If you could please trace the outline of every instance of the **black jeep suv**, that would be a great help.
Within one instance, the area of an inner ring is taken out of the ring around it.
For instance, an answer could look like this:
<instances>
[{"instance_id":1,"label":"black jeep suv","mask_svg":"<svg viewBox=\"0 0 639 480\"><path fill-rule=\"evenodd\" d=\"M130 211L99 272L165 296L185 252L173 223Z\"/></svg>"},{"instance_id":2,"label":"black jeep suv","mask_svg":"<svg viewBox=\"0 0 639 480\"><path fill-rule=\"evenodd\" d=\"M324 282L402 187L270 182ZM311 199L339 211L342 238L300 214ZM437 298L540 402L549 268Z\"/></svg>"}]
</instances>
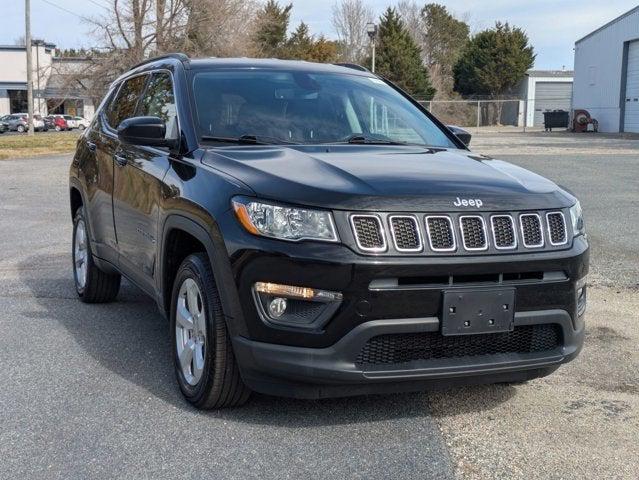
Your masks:
<instances>
[{"instance_id":1,"label":"black jeep suv","mask_svg":"<svg viewBox=\"0 0 639 480\"><path fill-rule=\"evenodd\" d=\"M242 404L251 391L307 398L422 389L462 383L519 382L546 375L577 355L583 343L589 249L579 203L573 195L542 177L508 163L471 153L457 136L396 86L361 68L277 60L223 59L191 60L184 55L174 54L144 62L116 80L78 143L70 171L70 201L73 220L73 264L77 292L83 302L106 302L116 298L122 275L153 297L169 321L177 381L186 398L200 409Z\"/></svg>"}]
</instances>

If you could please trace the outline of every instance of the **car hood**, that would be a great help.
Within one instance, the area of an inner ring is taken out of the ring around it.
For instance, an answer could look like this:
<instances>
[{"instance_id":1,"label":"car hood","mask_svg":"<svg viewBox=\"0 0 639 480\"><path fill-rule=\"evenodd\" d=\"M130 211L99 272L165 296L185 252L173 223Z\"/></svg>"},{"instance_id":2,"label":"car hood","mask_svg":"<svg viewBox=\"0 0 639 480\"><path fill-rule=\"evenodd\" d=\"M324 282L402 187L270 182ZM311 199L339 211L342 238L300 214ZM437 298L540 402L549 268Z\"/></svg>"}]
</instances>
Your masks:
<instances>
[{"instance_id":1,"label":"car hood","mask_svg":"<svg viewBox=\"0 0 639 480\"><path fill-rule=\"evenodd\" d=\"M234 177L248 186L258 197L296 204L348 210L433 211L476 210L474 206L457 205L458 200L480 199L482 210L518 210L568 207L575 202L574 197L543 177L506 162L475 154L465 150L396 146L341 145L337 146L240 146L211 148L204 153L202 160L204 164Z\"/></svg>"}]
</instances>

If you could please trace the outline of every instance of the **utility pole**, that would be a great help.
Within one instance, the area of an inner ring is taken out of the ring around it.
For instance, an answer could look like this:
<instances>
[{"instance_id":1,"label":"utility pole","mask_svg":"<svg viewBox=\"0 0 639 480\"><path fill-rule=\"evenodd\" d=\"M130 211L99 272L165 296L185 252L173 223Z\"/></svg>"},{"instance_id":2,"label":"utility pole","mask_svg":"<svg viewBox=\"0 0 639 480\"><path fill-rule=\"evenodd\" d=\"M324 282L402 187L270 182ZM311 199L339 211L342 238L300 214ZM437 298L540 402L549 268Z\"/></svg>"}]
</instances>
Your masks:
<instances>
[{"instance_id":1,"label":"utility pole","mask_svg":"<svg viewBox=\"0 0 639 480\"><path fill-rule=\"evenodd\" d=\"M34 127L33 120L34 116L33 107L33 89L32 54L31 37L30 14L30 0L25 0L25 46L26 50L27 84L28 119L28 135L33 136L34 134Z\"/></svg>"}]
</instances>

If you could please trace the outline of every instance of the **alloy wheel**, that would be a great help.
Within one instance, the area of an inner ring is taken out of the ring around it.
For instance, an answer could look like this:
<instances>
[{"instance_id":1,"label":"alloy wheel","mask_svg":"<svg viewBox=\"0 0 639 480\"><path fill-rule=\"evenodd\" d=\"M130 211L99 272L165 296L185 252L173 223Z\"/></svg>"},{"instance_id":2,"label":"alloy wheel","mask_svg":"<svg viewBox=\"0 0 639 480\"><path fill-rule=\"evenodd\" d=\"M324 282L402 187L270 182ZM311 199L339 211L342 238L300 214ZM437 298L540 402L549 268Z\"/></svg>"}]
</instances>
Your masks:
<instances>
[{"instance_id":1,"label":"alloy wheel","mask_svg":"<svg viewBox=\"0 0 639 480\"><path fill-rule=\"evenodd\" d=\"M79 289L83 289L86 285L88 252L88 244L85 225L83 220L80 220L77 224L75 233L74 250L74 266L76 282Z\"/></svg>"},{"instance_id":2,"label":"alloy wheel","mask_svg":"<svg viewBox=\"0 0 639 480\"><path fill-rule=\"evenodd\" d=\"M192 278L187 278L180 287L176 305L175 328L177 355L180 367L185 380L189 385L194 386L200 381L204 369L206 342L206 318L202 295L198 285Z\"/></svg>"}]
</instances>

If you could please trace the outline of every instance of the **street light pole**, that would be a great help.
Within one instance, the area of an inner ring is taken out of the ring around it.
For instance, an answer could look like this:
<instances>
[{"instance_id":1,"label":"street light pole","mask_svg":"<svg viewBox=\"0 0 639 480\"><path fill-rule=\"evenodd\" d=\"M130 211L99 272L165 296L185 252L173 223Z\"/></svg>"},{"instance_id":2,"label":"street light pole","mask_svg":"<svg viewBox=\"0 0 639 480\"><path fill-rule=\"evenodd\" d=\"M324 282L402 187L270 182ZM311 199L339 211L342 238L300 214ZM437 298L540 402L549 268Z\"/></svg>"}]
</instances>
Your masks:
<instances>
[{"instance_id":1,"label":"street light pole","mask_svg":"<svg viewBox=\"0 0 639 480\"><path fill-rule=\"evenodd\" d=\"M32 49L31 41L30 10L30 0L25 0L25 39L26 57L27 79L27 91L28 113L28 135L34 135L33 113L33 94Z\"/></svg>"},{"instance_id":2,"label":"street light pole","mask_svg":"<svg viewBox=\"0 0 639 480\"><path fill-rule=\"evenodd\" d=\"M367 33L371 41L372 54L371 63L371 69L373 73L375 72L376 52L376 45L377 25L371 22L366 24Z\"/></svg>"}]
</instances>

